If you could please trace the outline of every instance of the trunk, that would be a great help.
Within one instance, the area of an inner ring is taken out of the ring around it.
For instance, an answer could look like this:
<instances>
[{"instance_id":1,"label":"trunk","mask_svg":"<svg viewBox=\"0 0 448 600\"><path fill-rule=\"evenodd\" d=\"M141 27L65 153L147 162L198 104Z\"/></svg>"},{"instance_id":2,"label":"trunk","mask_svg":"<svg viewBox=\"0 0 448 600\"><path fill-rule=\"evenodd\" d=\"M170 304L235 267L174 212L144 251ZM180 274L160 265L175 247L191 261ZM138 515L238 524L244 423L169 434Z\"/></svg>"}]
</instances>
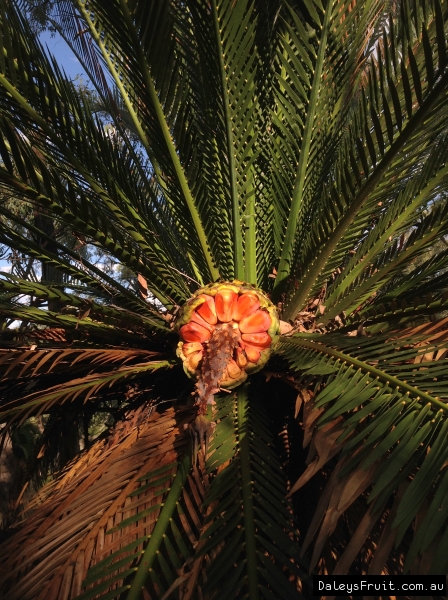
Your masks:
<instances>
[{"instance_id":1,"label":"trunk","mask_svg":"<svg viewBox=\"0 0 448 600\"><path fill-rule=\"evenodd\" d=\"M39 207L39 209L35 209L34 214L34 222L35 226L42 230L45 234L51 238L55 239L55 230L53 220L49 217L44 208ZM60 284L63 282L63 274L52 266L45 263L41 262L42 273L41 278L42 281L49 284L53 283ZM36 241L45 249L55 254L58 254L57 244L53 243L47 238L41 238ZM57 300L48 300L48 309L51 311L59 311L60 307L60 302Z\"/></svg>"}]
</instances>

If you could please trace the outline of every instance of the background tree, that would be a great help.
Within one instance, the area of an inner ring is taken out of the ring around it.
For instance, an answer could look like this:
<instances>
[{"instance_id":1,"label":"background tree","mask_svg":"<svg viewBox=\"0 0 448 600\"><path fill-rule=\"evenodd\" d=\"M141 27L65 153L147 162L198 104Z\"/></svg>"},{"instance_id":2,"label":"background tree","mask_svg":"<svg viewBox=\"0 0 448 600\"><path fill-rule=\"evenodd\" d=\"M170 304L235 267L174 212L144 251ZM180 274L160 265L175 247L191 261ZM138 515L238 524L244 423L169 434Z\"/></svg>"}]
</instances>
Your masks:
<instances>
[{"instance_id":1,"label":"background tree","mask_svg":"<svg viewBox=\"0 0 448 600\"><path fill-rule=\"evenodd\" d=\"M33 417L58 420L107 411L115 423L43 488L13 525L18 530L1 546L2 590L11 598L291 598L311 595L310 573L445 573L448 566L447 330L447 227L447 1L354 0L149 2L119 0L58 2L48 14L82 62L109 123L93 109L89 91L76 90L39 44L12 0L1 0L0 111L0 180L4 189L46 217L31 223L1 206L0 242L60 272L63 283L2 274L2 317L28 322L26 331L6 331L0 362L3 435ZM239 318L239 348L218 344L201 321L197 299L218 313L219 298L231 299L234 278L264 306L252 314L271 323L248 343ZM275 336L275 310L251 284L265 291L282 315L284 333L269 363L232 392L204 387L216 359L241 374ZM124 284L56 233L61 227L82 243L101 249L131 273L139 288ZM183 341L195 345L198 386L187 379L175 355L179 336L172 324L183 324ZM215 395L216 404L199 420L194 400ZM211 304L198 290L213 282ZM40 457L56 452L54 444L41 444ZM18 303L18 297L39 298L39 305Z\"/></svg>"}]
</instances>

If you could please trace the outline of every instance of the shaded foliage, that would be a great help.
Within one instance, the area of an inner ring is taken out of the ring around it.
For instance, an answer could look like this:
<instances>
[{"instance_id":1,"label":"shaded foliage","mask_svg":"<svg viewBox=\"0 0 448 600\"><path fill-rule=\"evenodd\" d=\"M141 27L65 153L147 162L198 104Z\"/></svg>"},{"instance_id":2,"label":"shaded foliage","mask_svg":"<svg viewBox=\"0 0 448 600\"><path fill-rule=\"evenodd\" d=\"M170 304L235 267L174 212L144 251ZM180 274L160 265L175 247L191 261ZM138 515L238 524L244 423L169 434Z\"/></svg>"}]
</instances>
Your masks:
<instances>
[{"instance_id":1,"label":"shaded foliage","mask_svg":"<svg viewBox=\"0 0 448 600\"><path fill-rule=\"evenodd\" d=\"M90 86L77 90L35 37L18 1L0 0L0 179L3 194L22 203L22 213L6 202L0 203L0 244L42 265L41 277L26 270L0 274L0 373L2 437L18 435L33 417L44 419L38 446L43 473L52 477L30 501L19 502L11 536L1 547L2 587L11 598L248 598L309 597L312 573L445 573L448 567L447 381L448 322L447 237L448 79L446 0L220 1L61 0L48 5L45 17L72 48L90 78ZM190 424L195 417L193 382L187 380L175 358L177 337L172 328L180 307L204 284L236 278L267 292L281 313L285 333L266 368L232 393L220 390L208 415L215 425L209 445L193 443ZM93 439L88 430L93 414L108 414L108 428ZM127 273L124 279L95 259L95 250ZM84 430L83 450L68 442L79 440L79 426Z\"/></svg>"}]
</instances>

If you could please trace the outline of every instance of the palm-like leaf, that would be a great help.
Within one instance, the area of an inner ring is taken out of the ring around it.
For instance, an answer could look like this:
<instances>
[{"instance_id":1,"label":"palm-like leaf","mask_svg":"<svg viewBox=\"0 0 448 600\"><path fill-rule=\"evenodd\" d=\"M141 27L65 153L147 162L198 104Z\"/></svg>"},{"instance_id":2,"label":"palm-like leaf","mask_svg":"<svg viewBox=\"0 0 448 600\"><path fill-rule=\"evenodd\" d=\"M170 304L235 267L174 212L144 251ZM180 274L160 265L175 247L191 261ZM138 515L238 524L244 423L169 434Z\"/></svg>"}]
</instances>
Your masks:
<instances>
[{"instance_id":1,"label":"palm-like leaf","mask_svg":"<svg viewBox=\"0 0 448 600\"><path fill-rule=\"evenodd\" d=\"M97 442L81 460L67 466L61 478L42 490L41 495L58 499L51 506L46 501L41 505L21 533L26 539L35 541L36 551L47 558L48 568L44 571L34 564L34 555L28 555L30 560L20 567L21 558L16 554L9 565L10 571L3 571L2 587L11 597L24 598L39 595L46 597L59 593L60 586L77 594L81 592L86 560L88 565L96 565L114 549L125 555L130 549L134 552L142 547L154 528L161 506L159 502L175 473L179 453L185 445L185 437L182 433L182 423L191 420L191 411L176 423L172 409L163 415L155 413L148 417L149 409L128 415L128 421L116 430L114 438L120 445L106 440ZM20 589L14 586L15 570L26 568L27 576ZM68 529L65 515L72 515L72 527ZM133 563L135 554L131 553L128 562ZM83 507L82 517L75 507ZM139 543L135 544L135 534L138 534ZM24 544L17 539L18 549ZM120 578L114 578L115 587ZM6 554L1 560L9 560ZM72 564L67 572L68 561ZM154 484L146 484L153 479Z\"/></svg>"},{"instance_id":2,"label":"palm-like leaf","mask_svg":"<svg viewBox=\"0 0 448 600\"><path fill-rule=\"evenodd\" d=\"M20 328L2 330L0 419L6 424L3 435L30 417L62 419L66 411L90 419L95 411L106 410L119 421L114 432L93 444L37 495L21 528L3 547L4 586L11 598L144 598L295 597L309 592L306 572L445 572L448 534L446 433L448 426L447 349L447 164L448 6L445 0L397 2L223 0L174 2L60 0L50 18L90 74L97 101L68 81L55 59L45 53L11 0L0 1L0 178L2 190L33 207L26 217L9 203L0 204L0 242L58 272L58 281L35 281L5 273L0 279L0 309L4 322L19 320ZM230 395L220 395L210 415L216 426L207 448L185 435L195 411L187 408L190 389L174 359L176 336L170 327L177 311L197 288L210 282L235 278L257 285L270 295L293 330L281 338L278 355L259 376ZM135 283L127 287L80 252L73 239L112 258L132 272ZM301 420L308 459L298 450L298 415ZM139 428L118 433L133 413ZM140 405L153 407L150 418L137 420ZM31 539L33 551L23 556L24 541Z\"/></svg>"}]
</instances>

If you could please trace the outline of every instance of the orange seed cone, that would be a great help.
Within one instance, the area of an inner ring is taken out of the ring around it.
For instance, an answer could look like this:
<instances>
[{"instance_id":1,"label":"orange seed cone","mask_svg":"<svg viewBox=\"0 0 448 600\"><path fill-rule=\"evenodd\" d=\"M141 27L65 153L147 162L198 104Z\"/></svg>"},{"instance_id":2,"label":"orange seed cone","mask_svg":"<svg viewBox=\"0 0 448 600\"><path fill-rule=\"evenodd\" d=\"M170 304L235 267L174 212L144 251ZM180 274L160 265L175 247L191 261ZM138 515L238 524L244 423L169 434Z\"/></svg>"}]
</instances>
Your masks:
<instances>
[{"instance_id":1,"label":"orange seed cone","mask_svg":"<svg viewBox=\"0 0 448 600\"><path fill-rule=\"evenodd\" d=\"M252 285L238 281L211 284L197 291L181 310L174 326L179 331L180 339L176 354L182 359L184 369L188 376L198 379L197 387L201 405L205 402L212 403L213 396L220 387L232 388L242 383L250 373L260 370L267 361L278 338L279 330L279 321L276 309L264 293ZM207 380L207 384L200 383Z\"/></svg>"}]
</instances>

